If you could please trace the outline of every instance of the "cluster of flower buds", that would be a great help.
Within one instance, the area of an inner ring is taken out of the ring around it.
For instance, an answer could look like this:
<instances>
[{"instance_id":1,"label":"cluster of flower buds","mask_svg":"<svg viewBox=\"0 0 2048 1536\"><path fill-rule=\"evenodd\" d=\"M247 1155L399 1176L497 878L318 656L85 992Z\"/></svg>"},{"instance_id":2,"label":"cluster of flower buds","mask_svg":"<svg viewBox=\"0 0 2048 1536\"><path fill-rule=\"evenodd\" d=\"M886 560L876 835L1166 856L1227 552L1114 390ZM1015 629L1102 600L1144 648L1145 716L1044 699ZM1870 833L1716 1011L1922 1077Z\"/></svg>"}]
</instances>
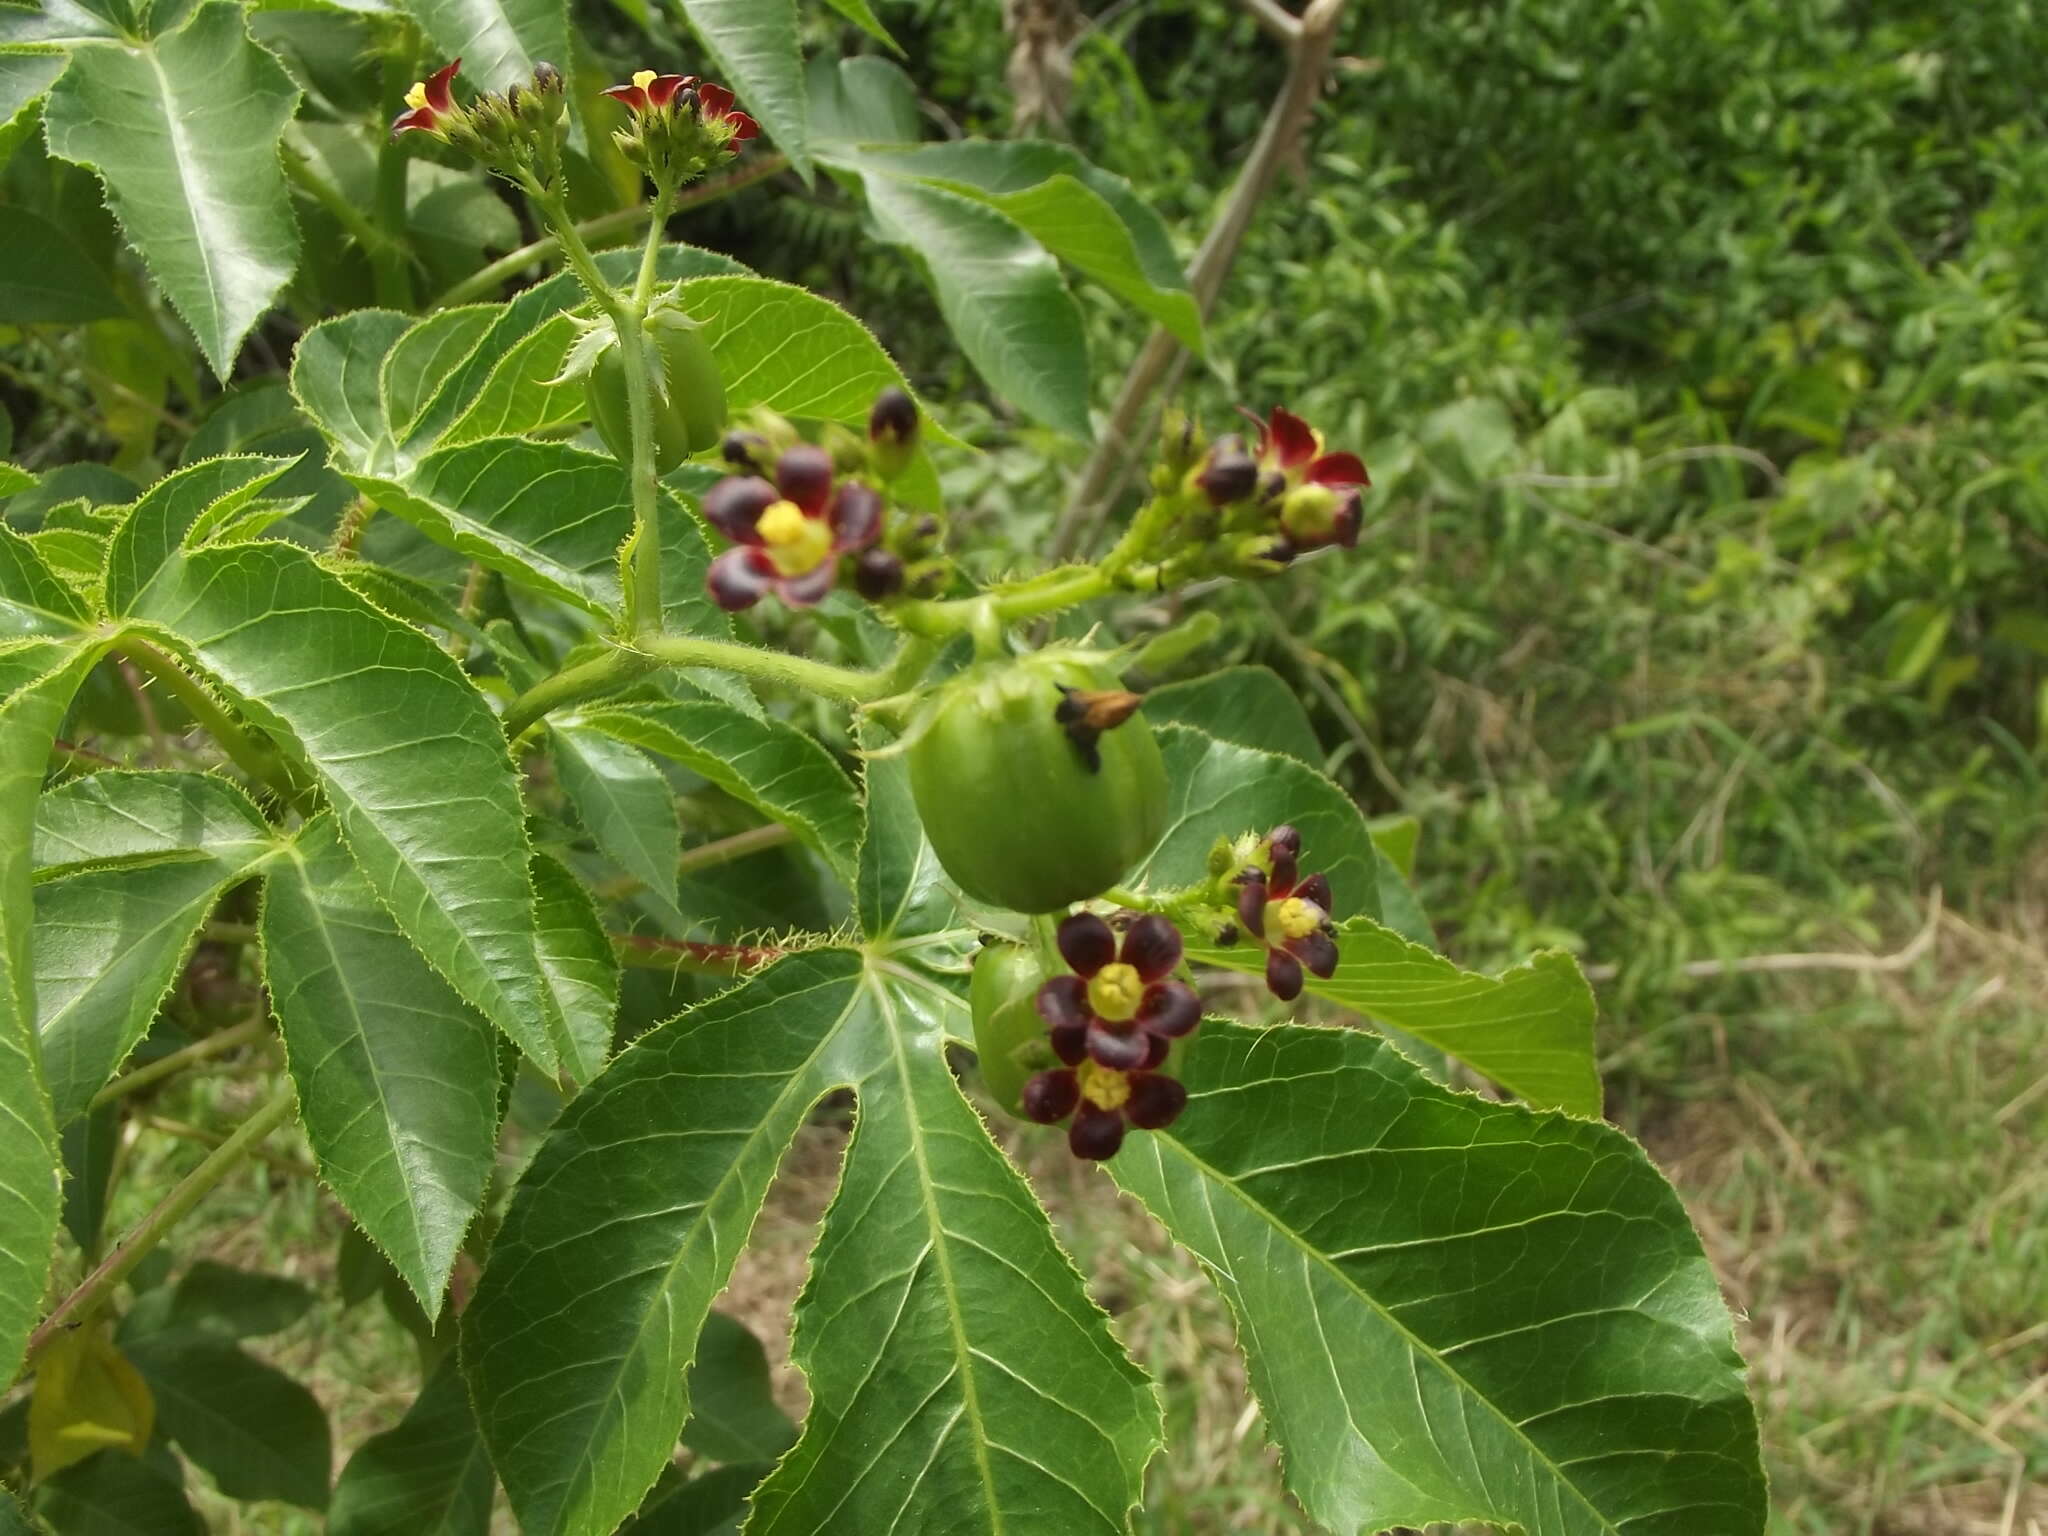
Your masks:
<instances>
[{"instance_id":1,"label":"cluster of flower buds","mask_svg":"<svg viewBox=\"0 0 2048 1536\"><path fill-rule=\"evenodd\" d=\"M628 84L609 88L602 93L624 104L630 114L627 126L612 135L623 156L662 187L677 188L738 154L739 146L757 136L758 126L751 116L735 107L733 93L726 87L691 76L663 75L645 70L635 73Z\"/></svg>"},{"instance_id":2,"label":"cluster of flower buds","mask_svg":"<svg viewBox=\"0 0 2048 1536\"><path fill-rule=\"evenodd\" d=\"M410 89L405 98L407 110L393 122L392 136L418 132L471 156L510 181L521 182L530 179L544 188L555 185L560 175L565 99L564 78L552 64L537 63L529 86L514 84L504 94L482 93L465 106L455 100L452 86L461 64L459 57Z\"/></svg>"},{"instance_id":3,"label":"cluster of flower buds","mask_svg":"<svg viewBox=\"0 0 2048 1536\"><path fill-rule=\"evenodd\" d=\"M1231 912L1217 938L1227 947L1248 938L1266 949L1265 977L1269 990L1282 1001L1294 1001L1305 987L1305 971L1325 980L1333 975L1338 964L1330 883L1322 873L1303 876L1300 869L1301 836L1292 825L1281 825L1262 838L1220 839L1209 855L1210 897Z\"/></svg>"},{"instance_id":4,"label":"cluster of flower buds","mask_svg":"<svg viewBox=\"0 0 2048 1536\"><path fill-rule=\"evenodd\" d=\"M1276 406L1264 420L1245 414L1259 430L1255 444L1232 432L1207 443L1190 419L1176 415L1167 422L1161 458L1151 475L1165 555L1180 551L1183 576L1228 571L1259 573L1280 570L1302 553L1330 545L1355 547L1362 520L1362 492L1371 485L1363 461L1348 451L1326 451L1322 435L1301 418Z\"/></svg>"},{"instance_id":5,"label":"cluster of flower buds","mask_svg":"<svg viewBox=\"0 0 2048 1536\"><path fill-rule=\"evenodd\" d=\"M1200 1020L1200 1002L1188 984L1171 978L1184 953L1180 934L1165 917L1147 914L1132 921L1121 942L1104 918L1083 912L1062 920L1057 933L1058 948L1072 972L1048 978L1039 989L1035 1005L1048 1027L1048 1042L1061 1066L1038 1074L1024 1086L1022 1101L1025 1112L1039 1123L1052 1124L1072 1118L1067 1138L1074 1155L1095 1161L1110 1158L1120 1149L1128 1126L1155 1131L1173 1123L1187 1102L1186 1089L1162 1070L1174 1043L1194 1031Z\"/></svg>"},{"instance_id":6,"label":"cluster of flower buds","mask_svg":"<svg viewBox=\"0 0 2048 1536\"><path fill-rule=\"evenodd\" d=\"M902 475L917 455L919 410L906 391L891 386L880 393L871 412L865 440L835 423L825 426L817 443L805 442L790 421L760 409L724 438L723 455L738 473L717 483L703 498L706 521L737 545L714 560L706 581L713 599L730 612L749 608L771 591L792 608L813 606L845 577L863 597L879 603L903 594L926 595L945 581L946 564L936 556L941 530L936 517L887 518L881 489Z\"/></svg>"}]
</instances>

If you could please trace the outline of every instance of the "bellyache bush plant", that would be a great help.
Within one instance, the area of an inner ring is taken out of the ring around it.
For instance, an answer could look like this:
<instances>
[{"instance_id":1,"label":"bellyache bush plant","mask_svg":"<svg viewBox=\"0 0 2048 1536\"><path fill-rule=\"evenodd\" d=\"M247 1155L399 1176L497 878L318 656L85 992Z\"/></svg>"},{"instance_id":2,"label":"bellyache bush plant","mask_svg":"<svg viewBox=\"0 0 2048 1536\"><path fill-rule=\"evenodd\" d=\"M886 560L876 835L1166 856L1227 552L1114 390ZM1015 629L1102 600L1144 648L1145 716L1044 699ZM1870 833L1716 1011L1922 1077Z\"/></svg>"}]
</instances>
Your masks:
<instances>
[{"instance_id":1,"label":"bellyache bush plant","mask_svg":"<svg viewBox=\"0 0 2048 1536\"><path fill-rule=\"evenodd\" d=\"M291 386L359 500L324 555L277 536L287 460L231 455L190 464L124 507L0 535L0 1350L22 1363L20 1510L0 1496L0 1529L195 1531L180 1456L232 1496L324 1508L334 1532L487 1532L498 1490L532 1536L641 1531L1066 1533L1126 1530L1163 1437L1160 1405L994 1136L1055 1138L1145 1206L1223 1291L1294 1497L1333 1532L1477 1521L1542 1536L1740 1536L1765 1528L1756 1428L1725 1307L1678 1199L1635 1144L1600 1120L1589 991L1570 958L1550 951L1491 978L1435 954L1401 862L1317 767L1305 714L1272 674L1241 668L1136 692L1132 654L1060 619L1346 554L1374 513L1366 465L1282 407L1218 434L1169 421L1140 508L1105 556L977 585L956 565L930 455L951 439L863 327L829 302L664 238L665 214L688 184L745 151L757 125L721 84L643 71L617 87L619 149L651 185L655 215L642 253L592 254L568 211L563 80L545 65L513 88L469 96L454 61L408 92L394 133L473 158L521 194L559 243L567 271L503 303L344 314L299 339ZM318 1403L239 1345L304 1310L296 1286L201 1261L165 1285L151 1263L213 1186L289 1122L355 1227L342 1278L416 1317L431 1369L403 1423L352 1451L335 1487ZM799 1429L764 1402L759 1345L714 1311L786 1148L824 1100L848 1093L855 1124L793 1324L812 1407ZM107 1250L87 1218L124 1113L195 1064L246 1061L269 1084L191 1173ZM113 664L219 749L213 767L111 765L64 734ZM682 1011L623 1041L620 959L711 977ZM537 1096L560 1105L505 1198L491 1188L502 1135ZM682 851L679 802L721 819L725 834ZM710 875L732 905L709 915L684 887ZM1446 1086L1449 1059L1500 1094ZM50 1269L61 1214L79 1251Z\"/></svg>"}]
</instances>

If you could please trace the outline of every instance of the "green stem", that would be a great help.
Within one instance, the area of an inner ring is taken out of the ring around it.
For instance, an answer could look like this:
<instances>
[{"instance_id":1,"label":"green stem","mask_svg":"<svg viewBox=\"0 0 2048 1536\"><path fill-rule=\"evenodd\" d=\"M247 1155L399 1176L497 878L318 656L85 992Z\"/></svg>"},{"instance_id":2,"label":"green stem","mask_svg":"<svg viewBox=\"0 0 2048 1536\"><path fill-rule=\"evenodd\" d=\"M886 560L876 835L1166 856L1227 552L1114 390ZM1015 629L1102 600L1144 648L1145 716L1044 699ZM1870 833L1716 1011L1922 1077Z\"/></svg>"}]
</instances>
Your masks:
<instances>
[{"instance_id":1,"label":"green stem","mask_svg":"<svg viewBox=\"0 0 2048 1536\"><path fill-rule=\"evenodd\" d=\"M564 194L558 189L550 190L529 179L524 188L554 233L561 253L566 263L595 304L623 330L624 307L611 285L597 266L593 255L570 218Z\"/></svg>"},{"instance_id":2,"label":"green stem","mask_svg":"<svg viewBox=\"0 0 2048 1536\"><path fill-rule=\"evenodd\" d=\"M999 588L976 597L943 601L913 601L896 605L891 615L908 632L936 640L971 631L979 618L990 615L1005 625L1061 611L1110 592L1115 582L1105 568L1090 565L1061 567L1013 587Z\"/></svg>"},{"instance_id":3,"label":"green stem","mask_svg":"<svg viewBox=\"0 0 2048 1536\"><path fill-rule=\"evenodd\" d=\"M632 449L631 482L634 528L626 558L624 620L627 635L637 638L658 634L662 626L661 543L655 433L655 364L643 324L651 302L672 187L657 184L638 277L619 329L619 343L626 376Z\"/></svg>"},{"instance_id":4,"label":"green stem","mask_svg":"<svg viewBox=\"0 0 2048 1536\"><path fill-rule=\"evenodd\" d=\"M656 667L657 663L649 657L630 650L620 649L544 679L515 700L503 720L508 737L516 740L548 713L621 690Z\"/></svg>"},{"instance_id":5,"label":"green stem","mask_svg":"<svg viewBox=\"0 0 2048 1536\"><path fill-rule=\"evenodd\" d=\"M258 743L205 688L172 658L140 638L129 636L119 641L116 652L150 674L178 699L228 756L245 773L292 805L303 805L309 794L276 753Z\"/></svg>"},{"instance_id":6,"label":"green stem","mask_svg":"<svg viewBox=\"0 0 2048 1536\"><path fill-rule=\"evenodd\" d=\"M666 665L719 668L819 695L859 703L884 697L891 689L891 670L865 671L843 668L784 653L731 642L676 635L652 635L640 643L640 650Z\"/></svg>"},{"instance_id":7,"label":"green stem","mask_svg":"<svg viewBox=\"0 0 2048 1536\"><path fill-rule=\"evenodd\" d=\"M377 156L374 219L383 239L365 247L371 261L378 304L410 313L415 300L403 237L408 225L407 195L408 149L388 133L382 134ZM409 49L395 45L386 53L383 66L381 121L387 124L399 114L409 82L412 61ZM411 27L404 29L408 37L414 36Z\"/></svg>"},{"instance_id":8,"label":"green stem","mask_svg":"<svg viewBox=\"0 0 2048 1536\"><path fill-rule=\"evenodd\" d=\"M123 1242L82 1281L36 1329L29 1342L27 1358L31 1365L59 1334L89 1322L112 1291L192 1209L270 1133L291 1116L295 1102L292 1086L284 1084L147 1214Z\"/></svg>"},{"instance_id":9,"label":"green stem","mask_svg":"<svg viewBox=\"0 0 2048 1536\"><path fill-rule=\"evenodd\" d=\"M105 1086L90 1100L88 1109L96 1110L181 1072L191 1066L264 1037L268 1032L268 1021L260 1016L220 1031L113 1080Z\"/></svg>"},{"instance_id":10,"label":"green stem","mask_svg":"<svg viewBox=\"0 0 2048 1536\"><path fill-rule=\"evenodd\" d=\"M718 866L774 848L784 846L794 840L794 833L785 825L773 822L684 850L678 862L677 873L683 875Z\"/></svg>"}]
</instances>

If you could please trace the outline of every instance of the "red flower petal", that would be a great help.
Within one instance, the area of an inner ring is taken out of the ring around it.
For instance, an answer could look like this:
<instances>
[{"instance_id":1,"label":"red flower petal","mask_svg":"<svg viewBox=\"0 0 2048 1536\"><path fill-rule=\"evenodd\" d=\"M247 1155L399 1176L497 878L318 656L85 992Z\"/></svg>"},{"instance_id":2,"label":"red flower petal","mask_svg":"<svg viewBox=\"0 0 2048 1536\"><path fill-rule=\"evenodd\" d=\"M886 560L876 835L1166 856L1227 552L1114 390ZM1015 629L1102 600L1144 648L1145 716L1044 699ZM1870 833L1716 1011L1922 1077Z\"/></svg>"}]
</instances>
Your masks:
<instances>
[{"instance_id":1,"label":"red flower petal","mask_svg":"<svg viewBox=\"0 0 2048 1536\"><path fill-rule=\"evenodd\" d=\"M1371 485L1366 468L1356 454L1345 451L1322 454L1310 464L1305 478L1310 482L1335 486Z\"/></svg>"},{"instance_id":2,"label":"red flower petal","mask_svg":"<svg viewBox=\"0 0 2048 1536\"><path fill-rule=\"evenodd\" d=\"M760 517L779 497L776 487L758 476L730 477L717 483L702 498L701 509L705 519L727 537L741 544L757 545L761 543L757 528Z\"/></svg>"},{"instance_id":3,"label":"red flower petal","mask_svg":"<svg viewBox=\"0 0 2048 1536\"><path fill-rule=\"evenodd\" d=\"M1150 1036L1142 1029L1130 1028L1122 1032L1098 1022L1089 1025L1086 1042L1088 1055L1098 1064L1116 1070L1129 1071L1143 1067L1149 1056Z\"/></svg>"},{"instance_id":4,"label":"red flower petal","mask_svg":"<svg viewBox=\"0 0 2048 1536\"><path fill-rule=\"evenodd\" d=\"M1339 955L1336 943L1328 933L1318 930L1289 943L1288 950L1319 978L1326 979L1333 975L1338 965Z\"/></svg>"},{"instance_id":5,"label":"red flower petal","mask_svg":"<svg viewBox=\"0 0 2048 1536\"><path fill-rule=\"evenodd\" d=\"M1271 446L1281 467L1290 470L1309 461L1317 454L1317 444L1313 430L1302 418L1276 406L1271 413L1261 445L1261 457Z\"/></svg>"},{"instance_id":6,"label":"red flower petal","mask_svg":"<svg viewBox=\"0 0 2048 1536\"><path fill-rule=\"evenodd\" d=\"M750 115L742 111L734 110L724 114L724 119L734 127L730 138L733 144L739 144L752 140L758 135L759 125Z\"/></svg>"},{"instance_id":7,"label":"red flower petal","mask_svg":"<svg viewBox=\"0 0 2048 1536\"><path fill-rule=\"evenodd\" d=\"M834 534L834 548L841 551L865 548L880 535L884 508L880 496L871 488L856 482L849 482L841 486L833 498L827 515Z\"/></svg>"},{"instance_id":8,"label":"red flower petal","mask_svg":"<svg viewBox=\"0 0 2048 1536\"><path fill-rule=\"evenodd\" d=\"M1149 988L1143 996L1137 1018L1139 1025L1149 1033L1168 1039L1178 1038L1191 1032L1200 1021L1201 1009L1199 1000L1193 989L1181 982L1164 982Z\"/></svg>"},{"instance_id":9,"label":"red flower petal","mask_svg":"<svg viewBox=\"0 0 2048 1536\"><path fill-rule=\"evenodd\" d=\"M742 546L728 550L710 563L706 580L707 589L718 606L733 613L754 606L775 580L775 568L760 551Z\"/></svg>"},{"instance_id":10,"label":"red flower petal","mask_svg":"<svg viewBox=\"0 0 2048 1536\"><path fill-rule=\"evenodd\" d=\"M1056 1025L1048 1030L1048 1039L1055 1056L1068 1066L1077 1066L1087 1057L1086 1044L1087 1026L1085 1022L1074 1024Z\"/></svg>"},{"instance_id":11,"label":"red flower petal","mask_svg":"<svg viewBox=\"0 0 2048 1536\"><path fill-rule=\"evenodd\" d=\"M437 115L453 111L452 82L460 68L461 60L458 56L434 74L424 83L428 107Z\"/></svg>"},{"instance_id":12,"label":"red flower petal","mask_svg":"<svg viewBox=\"0 0 2048 1536\"><path fill-rule=\"evenodd\" d=\"M1243 927L1256 938L1263 933L1264 916L1268 898L1268 890L1262 871L1248 870L1246 874L1257 878L1241 877L1237 895L1237 911Z\"/></svg>"},{"instance_id":13,"label":"red flower petal","mask_svg":"<svg viewBox=\"0 0 2048 1536\"><path fill-rule=\"evenodd\" d=\"M1174 1078L1156 1074L1133 1078L1125 1110L1131 1124L1145 1130L1158 1130L1167 1127L1180 1115L1188 1100L1187 1089Z\"/></svg>"},{"instance_id":14,"label":"red flower petal","mask_svg":"<svg viewBox=\"0 0 2048 1536\"><path fill-rule=\"evenodd\" d=\"M833 590L837 573L837 562L826 558L811 570L800 575L782 580L776 586L777 593L787 605L794 607L810 607L820 602Z\"/></svg>"},{"instance_id":15,"label":"red flower petal","mask_svg":"<svg viewBox=\"0 0 2048 1536\"><path fill-rule=\"evenodd\" d=\"M1078 976L1062 975L1049 978L1040 986L1034 1003L1039 1014L1054 1031L1085 1026L1092 1016L1087 1004L1085 983Z\"/></svg>"},{"instance_id":16,"label":"red flower petal","mask_svg":"<svg viewBox=\"0 0 2048 1536\"><path fill-rule=\"evenodd\" d=\"M1304 984L1303 967L1295 957L1281 950L1269 950L1266 968L1266 982L1273 995L1281 1001L1292 1001L1300 995Z\"/></svg>"},{"instance_id":17,"label":"red flower petal","mask_svg":"<svg viewBox=\"0 0 2048 1536\"><path fill-rule=\"evenodd\" d=\"M424 107L403 112L394 120L390 134L394 139L400 134L410 131L433 131L437 125L437 115L429 108Z\"/></svg>"},{"instance_id":18,"label":"red flower petal","mask_svg":"<svg viewBox=\"0 0 2048 1536\"><path fill-rule=\"evenodd\" d=\"M698 96L702 116L707 120L716 120L727 116L734 103L733 93L725 86L711 82L707 82L699 87Z\"/></svg>"},{"instance_id":19,"label":"red flower petal","mask_svg":"<svg viewBox=\"0 0 2048 1536\"><path fill-rule=\"evenodd\" d=\"M1333 914L1332 892L1326 875L1318 873L1302 881L1293 894L1313 903L1327 914Z\"/></svg>"},{"instance_id":20,"label":"red flower petal","mask_svg":"<svg viewBox=\"0 0 2048 1536\"><path fill-rule=\"evenodd\" d=\"M1102 918L1092 913L1077 913L1063 920L1057 929L1057 942L1061 955L1080 978L1092 977L1116 958L1117 946L1114 933Z\"/></svg>"},{"instance_id":21,"label":"red flower petal","mask_svg":"<svg viewBox=\"0 0 2048 1536\"><path fill-rule=\"evenodd\" d=\"M1121 958L1137 970L1142 981L1153 984L1171 973L1181 960L1183 949L1181 937L1171 922L1156 914L1147 914L1133 922L1123 942Z\"/></svg>"},{"instance_id":22,"label":"red flower petal","mask_svg":"<svg viewBox=\"0 0 2048 1536\"><path fill-rule=\"evenodd\" d=\"M832 490L833 468L831 457L821 448L808 444L798 444L781 455L775 467L775 483L782 496L795 504L808 516L815 518L823 515Z\"/></svg>"},{"instance_id":23,"label":"red flower petal","mask_svg":"<svg viewBox=\"0 0 2048 1536\"><path fill-rule=\"evenodd\" d=\"M637 114L649 110L649 101L646 91L636 85L628 84L607 88L602 91L603 95L622 102Z\"/></svg>"},{"instance_id":24,"label":"red flower petal","mask_svg":"<svg viewBox=\"0 0 2048 1536\"><path fill-rule=\"evenodd\" d=\"M688 83L688 78L680 75L663 75L657 77L647 88L647 98L654 108L665 108Z\"/></svg>"},{"instance_id":25,"label":"red flower petal","mask_svg":"<svg viewBox=\"0 0 2048 1536\"><path fill-rule=\"evenodd\" d=\"M1056 1070L1039 1073L1026 1083L1021 1094L1021 1102L1026 1116L1039 1123L1050 1124L1065 1119L1079 1103L1079 1089L1076 1074L1071 1070Z\"/></svg>"},{"instance_id":26,"label":"red flower petal","mask_svg":"<svg viewBox=\"0 0 2048 1536\"><path fill-rule=\"evenodd\" d=\"M1104 1161L1114 1156L1120 1147L1125 1135L1124 1121L1120 1113L1084 1103L1077 1112L1068 1134L1069 1148L1075 1156L1092 1161Z\"/></svg>"}]
</instances>

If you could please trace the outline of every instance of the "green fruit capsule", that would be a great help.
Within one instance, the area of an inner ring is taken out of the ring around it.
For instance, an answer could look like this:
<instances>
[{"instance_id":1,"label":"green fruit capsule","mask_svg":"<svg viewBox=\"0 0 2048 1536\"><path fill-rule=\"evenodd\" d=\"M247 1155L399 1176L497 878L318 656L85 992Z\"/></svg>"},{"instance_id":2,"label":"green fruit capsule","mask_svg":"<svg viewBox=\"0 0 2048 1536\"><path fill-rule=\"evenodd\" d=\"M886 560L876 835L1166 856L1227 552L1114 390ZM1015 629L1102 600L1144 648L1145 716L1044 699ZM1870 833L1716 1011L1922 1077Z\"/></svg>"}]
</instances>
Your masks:
<instances>
[{"instance_id":1,"label":"green fruit capsule","mask_svg":"<svg viewBox=\"0 0 2048 1536\"><path fill-rule=\"evenodd\" d=\"M648 345L661 370L652 403L655 431L655 461L658 474L668 473L694 453L718 444L726 421L725 395L716 359L694 325L664 324L649 329ZM586 380L586 399L591 419L608 450L622 463L631 464L631 415L626 366L622 352L614 346L603 352Z\"/></svg>"},{"instance_id":2,"label":"green fruit capsule","mask_svg":"<svg viewBox=\"0 0 2048 1536\"><path fill-rule=\"evenodd\" d=\"M1042 957L1029 947L1006 943L990 943L976 956L969 997L974 1038L983 1084L990 1098L1011 1115L1022 1115L1021 1095L1024 1085L1036 1073L1058 1065L1047 1038L1046 1027L1036 1008L1036 993L1047 972Z\"/></svg>"},{"instance_id":3,"label":"green fruit capsule","mask_svg":"<svg viewBox=\"0 0 2048 1536\"><path fill-rule=\"evenodd\" d=\"M1163 761L1148 724L1129 708L1135 701L1097 661L1071 653L1047 652L1023 659L981 664L951 680L930 696L912 730L914 741L908 755L913 795L929 841L946 872L965 894L981 902L1025 913L1047 913L1096 896L1122 879L1155 844L1166 826L1167 788Z\"/></svg>"}]
</instances>

